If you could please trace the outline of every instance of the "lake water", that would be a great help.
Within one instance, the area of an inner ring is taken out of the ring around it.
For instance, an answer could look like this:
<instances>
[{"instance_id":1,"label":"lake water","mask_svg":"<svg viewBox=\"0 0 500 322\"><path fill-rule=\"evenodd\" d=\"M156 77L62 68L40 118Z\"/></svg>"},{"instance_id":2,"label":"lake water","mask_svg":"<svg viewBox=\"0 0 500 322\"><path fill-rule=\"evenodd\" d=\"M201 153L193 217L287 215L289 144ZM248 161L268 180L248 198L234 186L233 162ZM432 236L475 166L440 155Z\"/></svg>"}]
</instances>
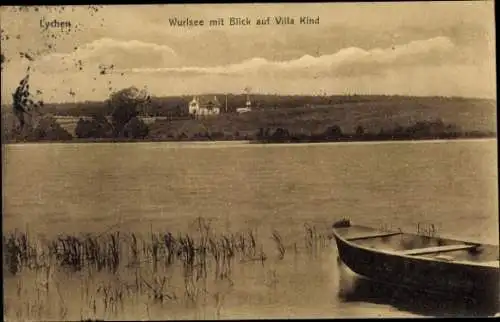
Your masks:
<instances>
[{"instance_id":1,"label":"lake water","mask_svg":"<svg viewBox=\"0 0 500 322\"><path fill-rule=\"evenodd\" d=\"M218 307L217 313L197 308L148 308L148 314L168 318L326 317L381 316L398 316L434 314L412 300L404 300L401 295L358 294L349 300L342 299L338 294L344 282L352 276L337 264L335 245L323 245L313 254L287 252L285 258L279 260L271 237L271 231L278 231L287 247L304 245L304 225L314 226L325 237L333 220L346 217L362 225L399 227L414 233L418 224L434 224L440 235L495 244L499 244L498 225L497 148L496 140L459 140L455 141L274 145L251 145L243 143L169 143L21 144L4 146L3 205L3 231L23 230L50 238L60 234L96 233L115 228L123 232L186 231L198 216L211 221L215 231L230 232L255 229L269 258L259 269L242 265L225 293L224 305ZM129 319L143 319L142 308L117 316Z\"/></svg>"}]
</instances>

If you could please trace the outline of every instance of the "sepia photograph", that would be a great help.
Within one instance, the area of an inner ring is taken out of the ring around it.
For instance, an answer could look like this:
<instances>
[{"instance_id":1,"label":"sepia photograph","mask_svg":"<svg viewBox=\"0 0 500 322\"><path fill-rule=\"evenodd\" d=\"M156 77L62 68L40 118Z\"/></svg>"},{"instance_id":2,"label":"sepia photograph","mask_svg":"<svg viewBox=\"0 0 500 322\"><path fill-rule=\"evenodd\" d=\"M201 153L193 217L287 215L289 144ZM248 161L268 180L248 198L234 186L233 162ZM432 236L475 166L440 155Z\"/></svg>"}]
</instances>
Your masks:
<instances>
[{"instance_id":1,"label":"sepia photograph","mask_svg":"<svg viewBox=\"0 0 500 322\"><path fill-rule=\"evenodd\" d=\"M500 285L495 18L493 1L420 1L416 2L369 2L7 6L1 6L1 99L3 316L5 321L185 320L313 318L500 317Z\"/></svg>"}]
</instances>

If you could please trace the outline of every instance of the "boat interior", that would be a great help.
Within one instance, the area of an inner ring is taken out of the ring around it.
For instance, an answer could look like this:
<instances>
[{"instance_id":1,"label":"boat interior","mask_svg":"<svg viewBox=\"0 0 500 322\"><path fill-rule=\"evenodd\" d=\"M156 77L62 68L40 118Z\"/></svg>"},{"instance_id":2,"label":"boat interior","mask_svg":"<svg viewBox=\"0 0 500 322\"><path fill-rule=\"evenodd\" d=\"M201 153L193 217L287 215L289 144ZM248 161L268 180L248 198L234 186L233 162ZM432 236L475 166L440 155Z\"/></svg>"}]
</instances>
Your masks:
<instances>
[{"instance_id":1,"label":"boat interior","mask_svg":"<svg viewBox=\"0 0 500 322\"><path fill-rule=\"evenodd\" d=\"M405 233L399 230L385 230L356 225L351 225L345 222L333 227L337 234L344 239L350 242L363 247L394 253L399 255L421 257L444 261L469 262L485 266L500 267L499 245L494 245L477 243L420 234Z\"/></svg>"}]
</instances>

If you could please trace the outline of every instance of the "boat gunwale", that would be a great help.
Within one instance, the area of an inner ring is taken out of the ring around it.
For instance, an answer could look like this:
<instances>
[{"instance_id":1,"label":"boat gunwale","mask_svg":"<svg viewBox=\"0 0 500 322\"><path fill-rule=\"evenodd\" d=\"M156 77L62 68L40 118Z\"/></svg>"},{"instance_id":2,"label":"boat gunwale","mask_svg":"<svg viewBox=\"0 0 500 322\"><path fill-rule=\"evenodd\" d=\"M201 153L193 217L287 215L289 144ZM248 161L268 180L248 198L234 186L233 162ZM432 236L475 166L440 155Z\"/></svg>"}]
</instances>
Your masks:
<instances>
[{"instance_id":1,"label":"boat gunwale","mask_svg":"<svg viewBox=\"0 0 500 322\"><path fill-rule=\"evenodd\" d=\"M390 250L386 250L366 247L350 241L343 237L338 233L337 228L333 227L333 233L335 237L341 240L345 243L351 247L356 248L375 253L397 256L406 259L422 260L432 262L437 262L465 266L479 267L487 269L500 269L500 260L486 261L480 262L457 260L444 260L437 258L426 257L421 255L406 255L397 251ZM472 245L483 246L489 246L498 247L498 246L490 244L469 242L461 240L450 239L458 242L467 243ZM425 237L427 236L415 234L402 232L401 235L414 236L420 236ZM373 228L364 226L354 225L349 227L341 227L344 228L349 228L356 227L367 228L377 230ZM497 264L488 264L494 262ZM438 237L429 237L432 238L440 238Z\"/></svg>"}]
</instances>

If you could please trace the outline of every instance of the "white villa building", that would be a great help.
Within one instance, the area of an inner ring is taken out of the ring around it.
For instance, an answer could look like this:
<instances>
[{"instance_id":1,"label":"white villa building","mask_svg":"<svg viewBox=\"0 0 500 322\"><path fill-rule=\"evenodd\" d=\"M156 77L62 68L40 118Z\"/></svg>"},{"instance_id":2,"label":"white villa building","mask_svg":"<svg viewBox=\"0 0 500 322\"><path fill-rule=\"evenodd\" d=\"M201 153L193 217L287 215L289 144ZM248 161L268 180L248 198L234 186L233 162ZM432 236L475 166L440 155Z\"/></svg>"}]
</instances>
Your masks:
<instances>
[{"instance_id":1,"label":"white villa building","mask_svg":"<svg viewBox=\"0 0 500 322\"><path fill-rule=\"evenodd\" d=\"M225 105L223 108L216 95L212 97L203 96L199 97L195 95L188 105L188 110L189 114L195 117L207 116L218 115L222 112L228 113L227 98L226 94L225 101ZM244 107L236 108L236 112L241 114L242 113L250 112L252 109L252 104L249 95L247 94L246 102ZM224 109L224 111L221 110Z\"/></svg>"},{"instance_id":2,"label":"white villa building","mask_svg":"<svg viewBox=\"0 0 500 322\"><path fill-rule=\"evenodd\" d=\"M190 115L199 116L219 115L221 111L221 105L216 96L212 98L200 97L195 96L190 102L188 107Z\"/></svg>"}]
</instances>

